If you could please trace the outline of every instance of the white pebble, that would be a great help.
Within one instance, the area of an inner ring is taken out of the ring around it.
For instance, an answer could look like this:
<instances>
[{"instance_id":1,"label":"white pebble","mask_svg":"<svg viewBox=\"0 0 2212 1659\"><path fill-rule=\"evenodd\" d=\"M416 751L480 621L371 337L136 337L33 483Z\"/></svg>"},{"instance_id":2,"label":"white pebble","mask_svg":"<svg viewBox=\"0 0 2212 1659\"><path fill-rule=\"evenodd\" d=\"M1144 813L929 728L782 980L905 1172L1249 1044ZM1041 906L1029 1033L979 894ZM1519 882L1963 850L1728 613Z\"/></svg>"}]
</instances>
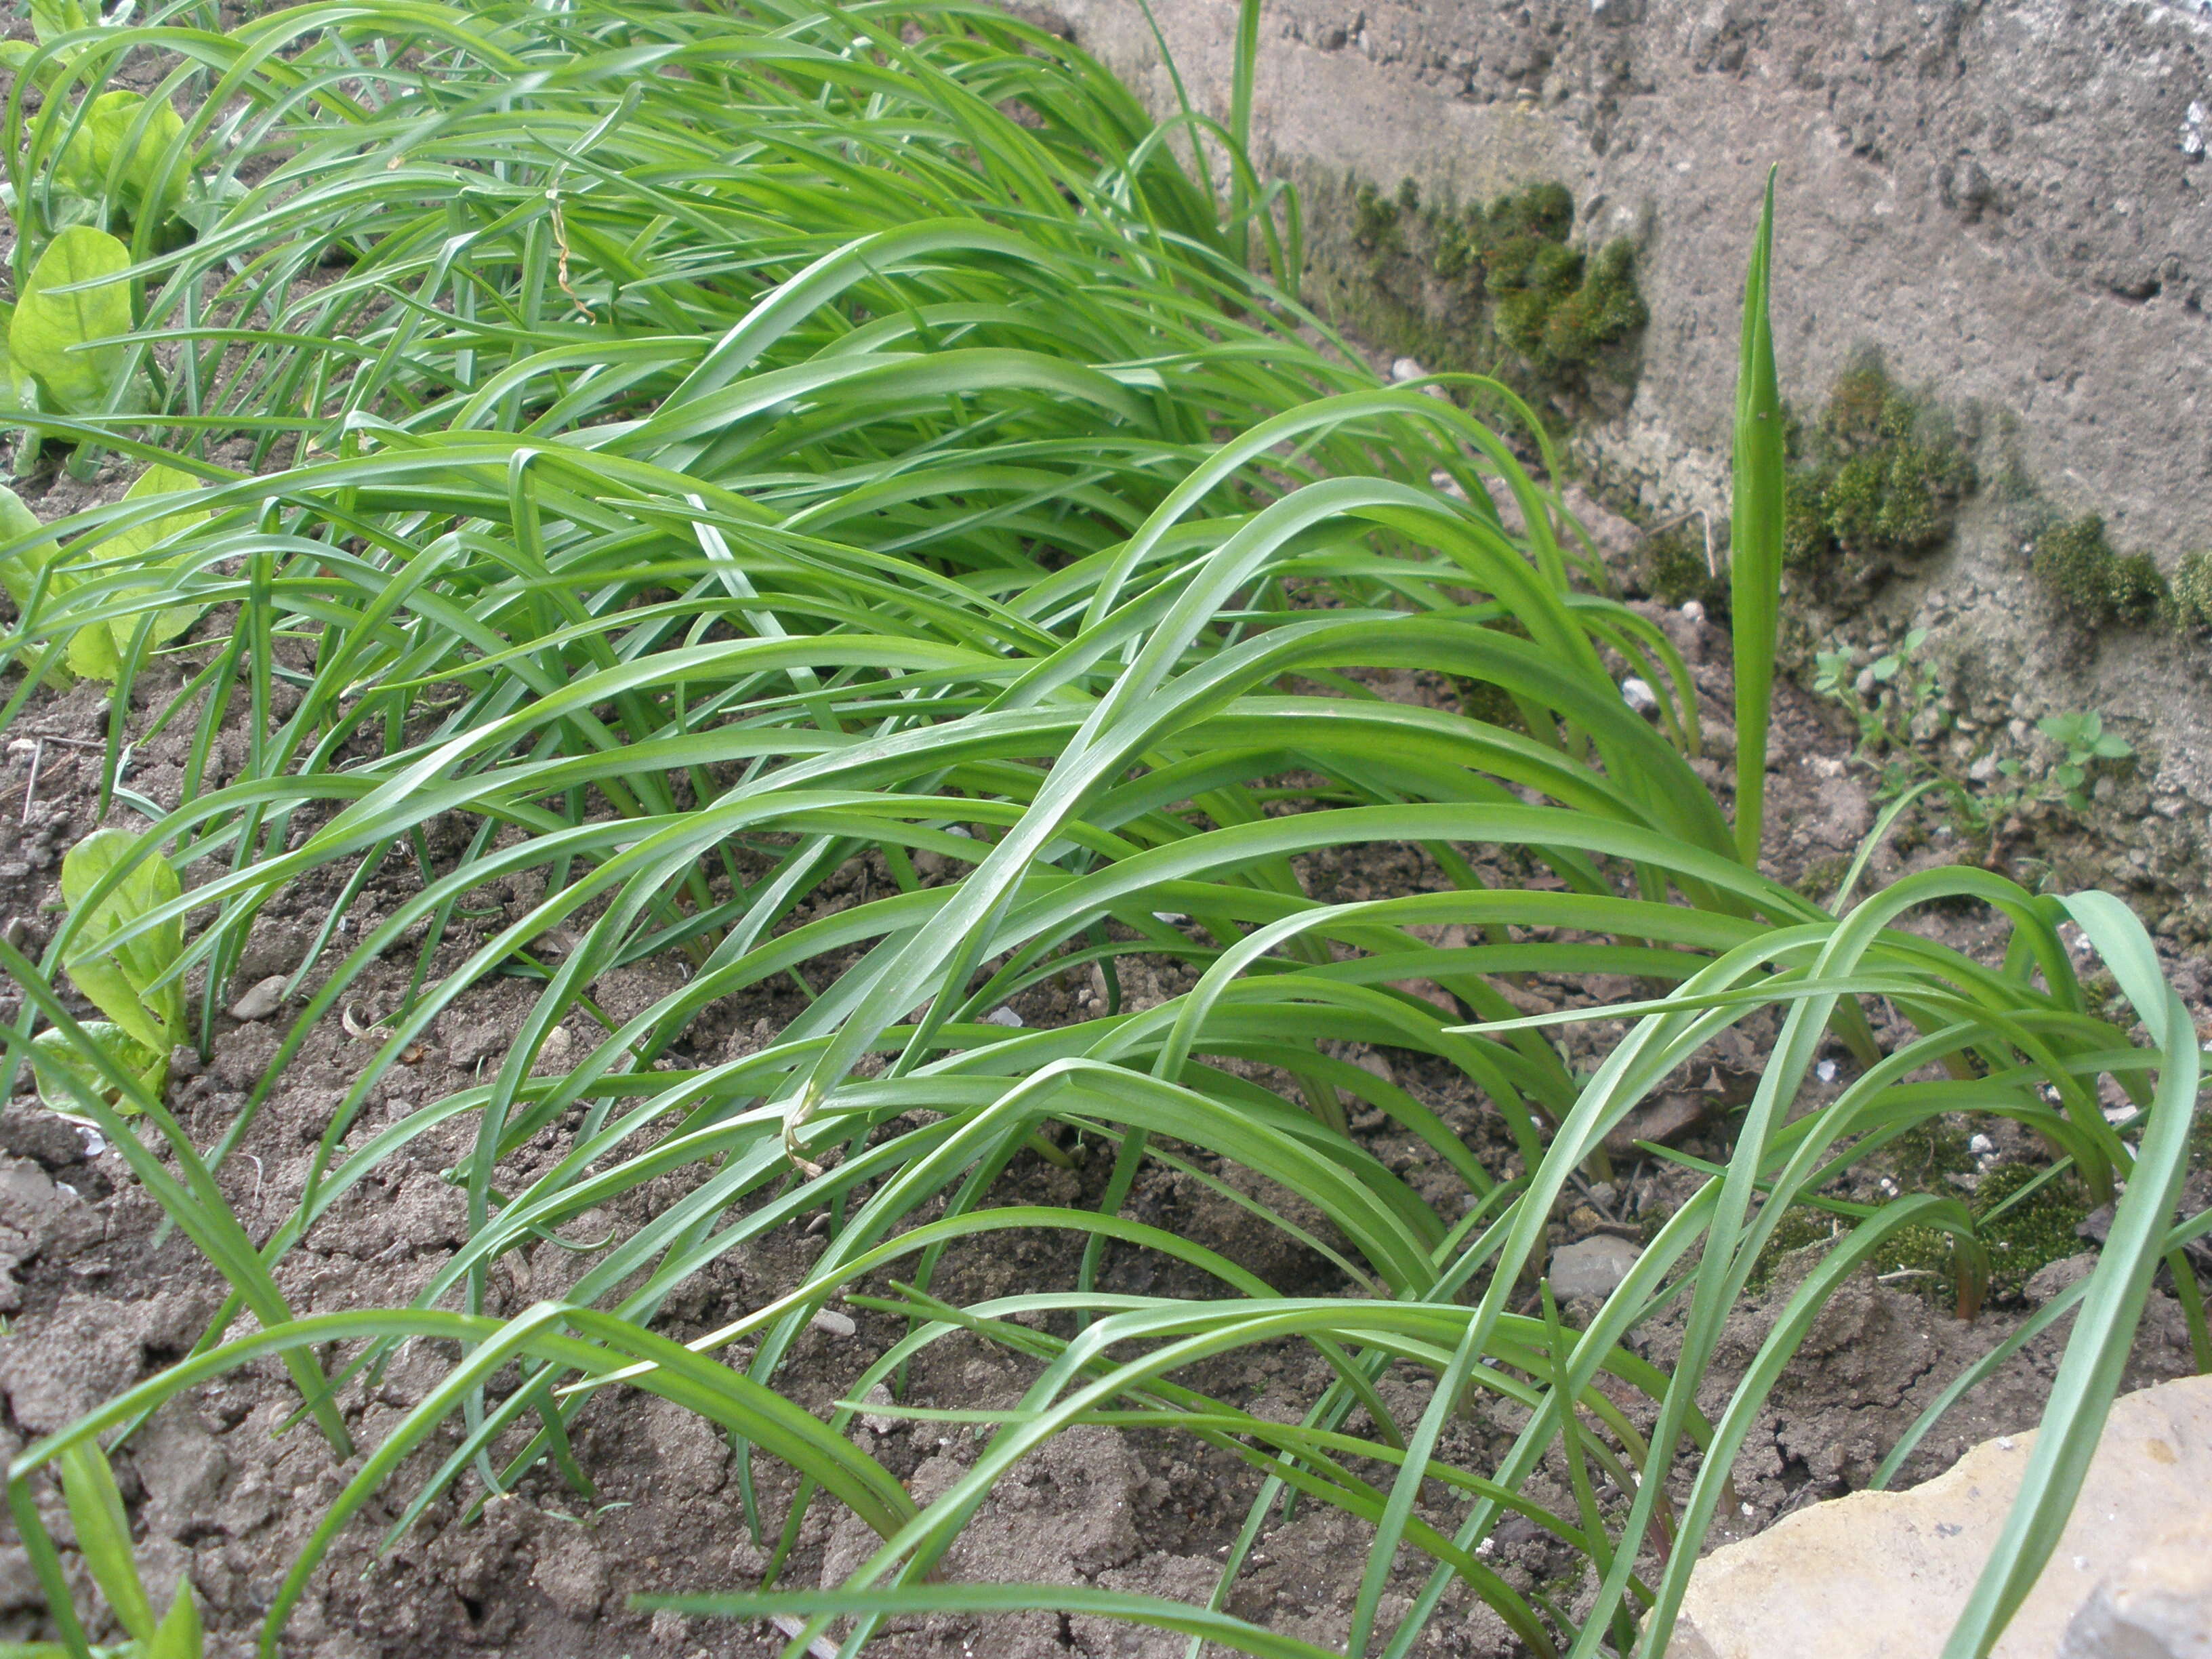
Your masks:
<instances>
[{"instance_id":1,"label":"white pebble","mask_svg":"<svg viewBox=\"0 0 2212 1659\"><path fill-rule=\"evenodd\" d=\"M1978 1157L1988 1156L1995 1152L1994 1143L1986 1134L1976 1133L1968 1141L1968 1152Z\"/></svg>"},{"instance_id":2,"label":"white pebble","mask_svg":"<svg viewBox=\"0 0 2212 1659\"><path fill-rule=\"evenodd\" d=\"M1656 714L1660 707L1659 699L1650 685L1639 677L1630 676L1623 681L1620 688L1623 699L1629 708L1638 714L1648 717Z\"/></svg>"},{"instance_id":3,"label":"white pebble","mask_svg":"<svg viewBox=\"0 0 2212 1659\"><path fill-rule=\"evenodd\" d=\"M1003 1006L986 1015L983 1023L1010 1028L1020 1028L1024 1024L1020 1016L1010 1007Z\"/></svg>"},{"instance_id":4,"label":"white pebble","mask_svg":"<svg viewBox=\"0 0 2212 1659\"><path fill-rule=\"evenodd\" d=\"M1401 383L1424 378L1428 372L1418 361L1409 356L1402 356L1394 360L1390 368L1390 376L1394 382Z\"/></svg>"},{"instance_id":5,"label":"white pebble","mask_svg":"<svg viewBox=\"0 0 2212 1659\"><path fill-rule=\"evenodd\" d=\"M1832 1059L1823 1059L1815 1065L1814 1071L1818 1081L1824 1085L1834 1083L1838 1073L1838 1065Z\"/></svg>"},{"instance_id":6,"label":"white pebble","mask_svg":"<svg viewBox=\"0 0 2212 1659\"><path fill-rule=\"evenodd\" d=\"M1706 619L1706 610L1699 600L1692 599L1684 602L1680 608L1680 614L1691 623L1702 624Z\"/></svg>"},{"instance_id":7,"label":"white pebble","mask_svg":"<svg viewBox=\"0 0 2212 1659\"><path fill-rule=\"evenodd\" d=\"M828 1335L848 1339L856 1334L857 1327L852 1317L833 1310L823 1309L815 1311L809 1321L810 1328Z\"/></svg>"}]
</instances>

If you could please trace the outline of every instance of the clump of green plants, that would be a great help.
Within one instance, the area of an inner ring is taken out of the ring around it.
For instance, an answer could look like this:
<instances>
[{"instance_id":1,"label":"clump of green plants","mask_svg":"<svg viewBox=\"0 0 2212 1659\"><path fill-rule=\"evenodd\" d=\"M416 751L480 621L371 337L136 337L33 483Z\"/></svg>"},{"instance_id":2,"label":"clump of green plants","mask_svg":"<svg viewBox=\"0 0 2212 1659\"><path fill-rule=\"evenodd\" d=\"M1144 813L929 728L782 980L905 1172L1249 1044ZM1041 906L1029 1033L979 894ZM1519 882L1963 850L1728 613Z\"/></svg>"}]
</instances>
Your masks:
<instances>
[{"instance_id":1,"label":"clump of green plants","mask_svg":"<svg viewBox=\"0 0 2212 1659\"><path fill-rule=\"evenodd\" d=\"M2136 754L2127 739L2106 729L2100 711L2064 712L2039 719L2037 728L2056 753L2041 763L2015 754L2001 757L1984 781L1961 774L1941 759L1932 744L1951 725L1941 672L1923 653L1929 631L1917 628L1863 666L1850 650L1816 652L1813 690L1842 706L1856 727L1856 760L1876 771L1875 801L1894 801L1914 791L1934 792L1960 833L1986 844L2003 822L2026 808L2063 806L2077 814L2088 811L2095 776L2124 766Z\"/></svg>"},{"instance_id":2,"label":"clump of green plants","mask_svg":"<svg viewBox=\"0 0 2212 1659\"><path fill-rule=\"evenodd\" d=\"M2032 568L2067 612L2081 623L2144 629L2179 611L2155 562L2146 553L2121 554L2112 545L2101 515L2089 514L2075 520L2054 523L2033 537Z\"/></svg>"},{"instance_id":3,"label":"clump of green plants","mask_svg":"<svg viewBox=\"0 0 2212 1659\"><path fill-rule=\"evenodd\" d=\"M133 933L131 925L173 904L181 896L177 873L165 859L143 854L138 838L119 829L101 829L81 840L64 858L61 875L63 896L74 915L75 945L65 961L76 986L108 1018L80 1024L82 1037L156 1096L165 1085L172 1049L187 1037L184 988L175 973L183 948L182 927L173 918L160 918L149 930ZM41 1033L31 1049L41 1097L49 1106L66 1112L77 1110L87 1097L104 1099L128 1115L135 1112L76 1037L58 1028Z\"/></svg>"},{"instance_id":4,"label":"clump of green plants","mask_svg":"<svg viewBox=\"0 0 2212 1659\"><path fill-rule=\"evenodd\" d=\"M767 1551L768 1583L699 1569L640 1609L783 1621L795 1650L840 1638L856 1654L908 1613L1102 1613L1233 1650L1321 1659L1324 1650L1224 1611L1279 1504L1329 1505L1366 1540L1338 1652L1404 1654L1471 1597L1534 1653L1666 1650L1730 1472L1820 1305L1904 1229L1952 1240L1944 1271L1970 1311L1991 1271L1975 1212L1954 1192L1850 1204L1879 1137L1962 1108L2011 1115L2049 1138L2115 1206L2020 1494L2021 1539L1996 1553L1954 1641L1985 1651L2043 1565L2115 1387L2151 1278L2185 1243L2175 1213L2201 1054L2146 933L2117 898L2038 893L1977 868L1926 871L1836 911L1759 867L1784 546L1784 428L1768 301L1771 187L1747 267L1731 538L1736 786L1725 803L1686 757L1687 667L1636 608L1589 590L1561 532L1557 454L1536 427L1384 384L1286 286L1304 267L1246 155L1256 5L1220 136L1231 166L1198 167L1135 99L1070 44L988 8L860 9L807 0L307 3L195 37L231 99L248 198L150 274L140 334L175 367L148 380L132 448L209 487L93 507L28 537L88 580L45 592L0 640L0 672L88 635L117 647L112 769L149 690L140 646L167 611L204 606L216 621L151 720L243 728L240 775L219 787L197 745L144 829L86 886L37 962L0 937L19 1015L0 1032L12 1068L65 1048L53 1077L231 1291L187 1356L25 1449L8 1468L10 1508L70 1659L88 1659L79 1571L43 1502L72 1463L210 1382L282 1363L333 1493L273 1590L218 1611L278 1650L348 1527L387 1507L401 1532L513 1492L526 1478L582 1492L597 1437L578 1431L644 1393L708 1423L736 1448L735 1500L697 1512ZM994 1486L1068 1431L1109 1425L1187 1441L1249 1470L1255 1489L1206 1605L1048 1583L945 1583L936 1573ZM1774 1036L1689 1188L1584 1329L1532 1305L1553 1216L1606 1143L1749 1016ZM298 975L313 988L235 1108L173 1110L164 1082L72 1016L69 983L112 963L111 1023L207 1051L258 920L279 903L326 914ZM391 1305L292 1304L307 1240L361 1183L428 1164L462 1193L463 1241ZM1025 1391L978 1422L974 1460L920 1499L851 1431L859 1413L975 1417L904 1389L943 1345L986 1344ZM315 1104L318 1139L271 1232L248 1235L224 1181L306 1044L335 1021L362 1048ZM1262 1251L1219 1250L1146 1220L1138 1182L1194 1159L1232 1176L1254 1223L1311 1249L1332 1275L1288 1294ZM1837 1218L1717 1417L1730 1316L1784 1218L1808 1204ZM520 985L527 1005L498 1064L435 1099L391 1085L448 1013ZM1647 989L1600 1065L1508 993L1528 973ZM848 1373L826 1413L782 1392L800 1337L828 1304L884 1315L881 1345L848 1341ZM1300 1344L1316 1363L1303 1413L1262 1417L1206 1391ZM787 1255L792 1273L703 1332L672 1320L720 1262ZM497 1311L514 1277L587 1214L617 1217L554 1300ZM1405 669L1490 687L1510 721L1347 696ZM1534 1596L1484 1563L1508 1516L1532 1520L1576 1558ZM866 1544L838 1583L777 1582L798 1538L833 1508ZM404 1349L447 1369L356 1455L372 1379ZM963 1302L951 1265L1045 1230L1071 1247ZM1346 1051L1394 1049L1443 1068L1482 1135ZM1433 874L1347 897L1327 875L1374 848L1422 848ZM1062 1204L1028 1202L1017 1176L1080 1141L1101 1178ZM1914 924L1927 907L1985 904L2002 947L1985 962ZM808 994L731 1055L708 1022L795 979ZM1141 966L1171 994L1068 1009L1050 988ZM2072 941L2112 964L2129 1026L2081 995ZM597 998L608 976L654 966L653 1000L617 1018ZM352 1002L394 957L412 981L360 1027ZM2124 1144L2100 1109L2104 1079L2148 1104ZM1492 1401L1516 1427L1472 1446L1450 1431ZM174 32L124 29L106 46L166 62ZM1386 1162L1353 1128L1374 1113L1413 1151ZM1838 1089L1820 1059L1841 1043L1857 1063Z\"/></svg>"},{"instance_id":5,"label":"clump of green plants","mask_svg":"<svg viewBox=\"0 0 2212 1659\"><path fill-rule=\"evenodd\" d=\"M1923 744L1948 717L1942 679L1935 665L1921 654L1929 635L1926 629L1912 629L1889 650L1880 653L1862 668L1852 651L1838 649L1816 652L1813 690L1844 707L1856 728L1856 759L1878 770L1877 800L1894 799L1922 779L1946 779L1961 793L1965 790L1929 757Z\"/></svg>"},{"instance_id":6,"label":"clump of green plants","mask_svg":"<svg viewBox=\"0 0 2212 1659\"><path fill-rule=\"evenodd\" d=\"M1942 543L1950 532L1959 502L1976 487L1975 468L1954 423L1946 414L1895 385L1878 354L1867 353L1840 376L1817 421L1792 429L1796 461L1790 476L1784 536L1790 567L1820 580L1863 591Z\"/></svg>"}]
</instances>

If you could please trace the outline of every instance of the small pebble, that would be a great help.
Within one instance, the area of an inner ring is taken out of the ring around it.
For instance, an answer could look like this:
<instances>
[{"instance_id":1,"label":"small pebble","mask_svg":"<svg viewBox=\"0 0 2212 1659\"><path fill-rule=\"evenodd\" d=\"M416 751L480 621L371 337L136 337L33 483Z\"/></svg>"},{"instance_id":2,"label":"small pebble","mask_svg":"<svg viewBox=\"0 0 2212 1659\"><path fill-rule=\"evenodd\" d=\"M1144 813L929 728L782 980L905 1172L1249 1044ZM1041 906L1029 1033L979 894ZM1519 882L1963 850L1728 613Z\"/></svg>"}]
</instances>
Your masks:
<instances>
[{"instance_id":1,"label":"small pebble","mask_svg":"<svg viewBox=\"0 0 2212 1659\"><path fill-rule=\"evenodd\" d=\"M1659 699L1650 685L1641 678L1632 676L1623 680L1620 690L1623 699L1629 708L1638 714L1649 717L1656 714L1660 707Z\"/></svg>"},{"instance_id":2,"label":"small pebble","mask_svg":"<svg viewBox=\"0 0 2212 1659\"><path fill-rule=\"evenodd\" d=\"M876 1413L861 1413L859 1420L870 1432L879 1437L887 1436L903 1425L904 1419ZM872 1386L863 1398L868 1403L887 1406L895 1403L890 1391L885 1383L879 1382Z\"/></svg>"},{"instance_id":3,"label":"small pebble","mask_svg":"<svg viewBox=\"0 0 2212 1659\"><path fill-rule=\"evenodd\" d=\"M1684 602L1680 608L1680 615L1694 623L1703 623L1706 619L1706 610L1699 600L1692 599Z\"/></svg>"},{"instance_id":4,"label":"small pebble","mask_svg":"<svg viewBox=\"0 0 2212 1659\"><path fill-rule=\"evenodd\" d=\"M1389 371L1393 382L1401 383L1423 378L1428 372L1418 361L1409 356L1401 356L1393 362Z\"/></svg>"},{"instance_id":5,"label":"small pebble","mask_svg":"<svg viewBox=\"0 0 2212 1659\"><path fill-rule=\"evenodd\" d=\"M1003 1006L994 1011L984 1017L984 1023L1008 1028L1020 1028L1024 1024L1020 1016L1010 1007Z\"/></svg>"},{"instance_id":6,"label":"small pebble","mask_svg":"<svg viewBox=\"0 0 2212 1659\"><path fill-rule=\"evenodd\" d=\"M1832 1059L1823 1059L1817 1063L1814 1071L1818 1081L1824 1085L1834 1083L1838 1073L1838 1065Z\"/></svg>"},{"instance_id":7,"label":"small pebble","mask_svg":"<svg viewBox=\"0 0 2212 1659\"><path fill-rule=\"evenodd\" d=\"M1991 1155L1996 1150L1992 1140L1986 1134L1976 1133L1968 1141L1968 1151L1978 1158Z\"/></svg>"},{"instance_id":8,"label":"small pebble","mask_svg":"<svg viewBox=\"0 0 2212 1659\"><path fill-rule=\"evenodd\" d=\"M247 990L233 1004L228 1011L233 1018L241 1022L251 1023L267 1018L283 1007L286 975L276 975L260 981Z\"/></svg>"},{"instance_id":9,"label":"small pebble","mask_svg":"<svg viewBox=\"0 0 2212 1659\"><path fill-rule=\"evenodd\" d=\"M850 1316L829 1308L816 1310L810 1319L810 1328L828 1335L839 1338L848 1338L855 1334L857 1328L855 1322Z\"/></svg>"}]
</instances>

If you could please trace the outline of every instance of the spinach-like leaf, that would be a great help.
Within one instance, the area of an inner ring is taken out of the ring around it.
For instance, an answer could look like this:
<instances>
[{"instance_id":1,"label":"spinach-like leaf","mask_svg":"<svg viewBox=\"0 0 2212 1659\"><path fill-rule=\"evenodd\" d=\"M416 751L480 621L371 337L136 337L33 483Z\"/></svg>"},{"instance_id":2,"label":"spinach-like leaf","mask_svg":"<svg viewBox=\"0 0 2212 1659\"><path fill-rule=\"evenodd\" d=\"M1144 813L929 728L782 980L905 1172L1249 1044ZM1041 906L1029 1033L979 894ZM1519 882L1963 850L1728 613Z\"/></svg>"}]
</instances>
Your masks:
<instances>
[{"instance_id":1,"label":"spinach-like leaf","mask_svg":"<svg viewBox=\"0 0 2212 1659\"><path fill-rule=\"evenodd\" d=\"M121 673L122 658L140 624L137 615L113 618L105 625L82 629L70 640L67 657L69 669L82 677L112 681ZM187 508L117 534L95 544L91 556L103 561L142 552L205 520L205 513ZM125 491L125 501L175 494L186 495L202 487L195 475L157 463L149 467ZM198 606L166 607L156 615L149 643L158 644L181 635L198 614ZM153 584L135 584L116 591L118 599L155 590ZM72 586L85 579L71 572L67 578Z\"/></svg>"},{"instance_id":2,"label":"spinach-like leaf","mask_svg":"<svg viewBox=\"0 0 2212 1659\"><path fill-rule=\"evenodd\" d=\"M56 164L53 177L59 189L96 204L106 202L137 223L168 217L183 195L184 175L181 168L164 184L161 177L167 152L184 133L183 119L166 100L148 98L125 89L106 92L94 98Z\"/></svg>"},{"instance_id":3,"label":"spinach-like leaf","mask_svg":"<svg viewBox=\"0 0 2212 1659\"><path fill-rule=\"evenodd\" d=\"M177 959L182 950L182 921L175 918L118 945L106 943L118 931L181 894L179 880L167 860L156 854L138 863L82 920L65 964L81 991L129 1036L159 1057L165 1074L167 1055L185 1030L185 1009L182 982L173 980L156 990L154 983ZM60 878L64 897L72 913L81 909L94 885L137 848L139 838L120 829L99 829L77 843L64 859Z\"/></svg>"},{"instance_id":4,"label":"spinach-like leaf","mask_svg":"<svg viewBox=\"0 0 2212 1659\"><path fill-rule=\"evenodd\" d=\"M19 550L15 544L40 533L42 523L12 489L0 485L0 590L5 590L20 612L27 610L39 571L52 561L54 550L52 543L30 550Z\"/></svg>"},{"instance_id":5,"label":"spinach-like leaf","mask_svg":"<svg viewBox=\"0 0 2212 1659\"><path fill-rule=\"evenodd\" d=\"M131 264L127 247L115 237L88 226L72 226L58 234L42 253L26 283L8 330L8 348L13 368L34 378L41 390L40 406L62 414L88 414L103 410L125 369L125 338L134 328L129 286L120 276Z\"/></svg>"},{"instance_id":6,"label":"spinach-like leaf","mask_svg":"<svg viewBox=\"0 0 2212 1659\"><path fill-rule=\"evenodd\" d=\"M66 1114L82 1112L88 1096L127 1115L136 1111L93 1060L60 1030L50 1028L33 1039L30 1054L34 1079L41 1099L50 1109ZM167 1055L155 1054L111 1021L79 1021L81 1031L109 1058L138 1079L150 1091L158 1093L166 1083Z\"/></svg>"}]
</instances>

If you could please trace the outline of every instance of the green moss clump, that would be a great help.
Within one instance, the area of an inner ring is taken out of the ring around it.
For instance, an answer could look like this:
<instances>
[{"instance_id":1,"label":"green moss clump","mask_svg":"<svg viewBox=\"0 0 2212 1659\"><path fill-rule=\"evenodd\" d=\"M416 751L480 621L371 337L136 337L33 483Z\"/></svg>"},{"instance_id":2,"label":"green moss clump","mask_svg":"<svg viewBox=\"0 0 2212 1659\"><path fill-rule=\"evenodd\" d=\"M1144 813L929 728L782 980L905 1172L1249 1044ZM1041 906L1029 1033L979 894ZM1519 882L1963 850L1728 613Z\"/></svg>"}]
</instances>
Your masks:
<instances>
[{"instance_id":1,"label":"green moss clump","mask_svg":"<svg viewBox=\"0 0 2212 1659\"><path fill-rule=\"evenodd\" d=\"M2033 539L2033 569L2066 611L2084 624L2145 627L2179 608L2162 574L2148 554L2120 555L2111 544L2101 516L2094 514L2051 526Z\"/></svg>"},{"instance_id":2,"label":"green moss clump","mask_svg":"<svg viewBox=\"0 0 2212 1659\"><path fill-rule=\"evenodd\" d=\"M2002 1164L1983 1176L1969 1204L1990 1261L1990 1298L1997 1301L2017 1300L2030 1278L2049 1263L2073 1256L2087 1248L2075 1229L2092 1208L2086 1188L2070 1174L2045 1182L2027 1197L2005 1208L2007 1202L2047 1172L2037 1164ZM1874 1269L1879 1273L1912 1272L1924 1275L1915 1285L1929 1295L1948 1300L1951 1243L1950 1236L1933 1228L1907 1227L1893 1235L1876 1255Z\"/></svg>"},{"instance_id":3,"label":"green moss clump","mask_svg":"<svg viewBox=\"0 0 2212 1659\"><path fill-rule=\"evenodd\" d=\"M1965 444L1948 419L1894 385L1878 356L1867 353L1840 375L1818 421L1792 432L1797 461L1785 502L1784 553L1790 567L1846 587L1865 588L1904 562L1940 544L1949 535L1959 501L1976 486L1975 473Z\"/></svg>"},{"instance_id":4,"label":"green moss clump","mask_svg":"<svg viewBox=\"0 0 2212 1659\"><path fill-rule=\"evenodd\" d=\"M1354 193L1354 240L1364 249L1376 252L1403 252L1403 243L1397 229L1401 209L1396 202L1382 197L1373 184L1362 182Z\"/></svg>"},{"instance_id":5,"label":"green moss clump","mask_svg":"<svg viewBox=\"0 0 2212 1659\"><path fill-rule=\"evenodd\" d=\"M2178 565L2171 582L2172 613L2175 626L2185 630L2201 631L2212 628L2212 552L2198 551L2185 556Z\"/></svg>"},{"instance_id":6,"label":"green moss clump","mask_svg":"<svg viewBox=\"0 0 2212 1659\"><path fill-rule=\"evenodd\" d=\"M2087 1248L2075 1229L2093 1208L2086 1188L2070 1174L2049 1181L2021 1202L1984 1223L1981 1220L2045 1172L2035 1164L2002 1164L1983 1177L1972 1205L1992 1263L1991 1295L1999 1299L2018 1297L2029 1278L2048 1263L2071 1257Z\"/></svg>"},{"instance_id":7,"label":"green moss clump","mask_svg":"<svg viewBox=\"0 0 2212 1659\"><path fill-rule=\"evenodd\" d=\"M1340 192L1324 185L1314 196L1317 223L1338 229L1316 237L1315 297L1333 319L1394 356L1413 356L1431 369L1489 375L1571 419L1586 411L1592 395L1604 396L1603 382L1632 380L1634 360L1620 348L1645 325L1649 314L1638 286L1634 247L1626 240L1589 251L1572 246L1574 199L1559 183L1536 184L1466 208L1426 201L1411 179L1391 191L1347 175Z\"/></svg>"},{"instance_id":8,"label":"green moss clump","mask_svg":"<svg viewBox=\"0 0 2212 1659\"><path fill-rule=\"evenodd\" d=\"M1563 185L1544 183L1498 198L1478 215L1472 212L1438 250L1437 274L1449 279L1479 274L1484 290L1494 304L1493 327L1501 343L1547 372L1589 362L1605 348L1643 328L1649 317L1634 276L1634 247L1626 240L1615 240L1591 258L1565 242L1574 218L1571 198Z\"/></svg>"},{"instance_id":9,"label":"green moss clump","mask_svg":"<svg viewBox=\"0 0 2212 1659\"><path fill-rule=\"evenodd\" d=\"M1559 301L1545 320L1536 355L1539 361L1558 363L1583 363L1591 360L1603 349L1644 328L1650 316L1634 278L1634 249L1626 240L1608 243L1590 263L1577 289Z\"/></svg>"},{"instance_id":10,"label":"green moss clump","mask_svg":"<svg viewBox=\"0 0 2212 1659\"><path fill-rule=\"evenodd\" d=\"M1645 588L1655 598L1674 607L1692 599L1711 605L1723 586L1712 574L1702 538L1686 526L1677 526L1649 537L1641 550Z\"/></svg>"}]
</instances>

